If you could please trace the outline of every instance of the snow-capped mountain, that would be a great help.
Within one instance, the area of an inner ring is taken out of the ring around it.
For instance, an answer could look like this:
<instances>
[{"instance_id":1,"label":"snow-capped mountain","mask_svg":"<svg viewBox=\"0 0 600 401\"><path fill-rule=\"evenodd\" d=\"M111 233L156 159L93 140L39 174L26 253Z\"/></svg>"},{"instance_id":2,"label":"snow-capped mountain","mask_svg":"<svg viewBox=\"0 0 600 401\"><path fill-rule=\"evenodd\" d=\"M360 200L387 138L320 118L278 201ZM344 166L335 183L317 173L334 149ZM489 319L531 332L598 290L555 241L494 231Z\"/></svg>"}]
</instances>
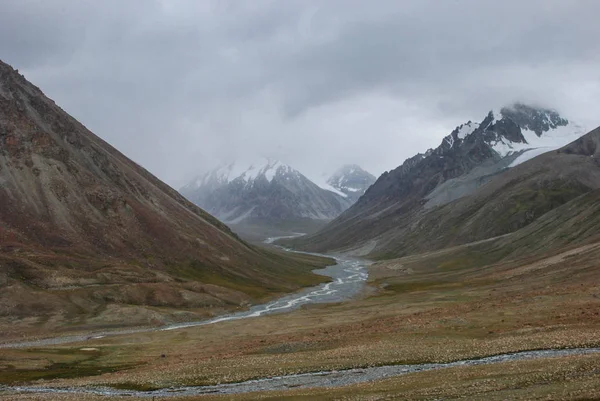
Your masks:
<instances>
[{"instance_id":1,"label":"snow-capped mountain","mask_svg":"<svg viewBox=\"0 0 600 401\"><path fill-rule=\"evenodd\" d=\"M469 196L484 190L486 185L512 168L542 153L562 147L576 140L587 133L584 128L560 116L556 111L517 103L497 111L491 110L480 123L470 121L457 127L435 148L407 159L396 169L383 173L356 203L334 220L312 235L295 241L307 250L318 251L337 249L364 249L386 251L392 249L399 250L409 241L426 243L428 238L436 238L442 234L452 235L451 230L443 233L437 231L439 216L432 218L425 223L424 216L435 215L440 207L463 198L466 212L457 217L457 221L478 217L467 213L476 213L469 206ZM519 227L527 222L529 217L517 213L512 225ZM499 203L493 205L499 210L510 210L511 205ZM492 225L504 219L500 213L488 222ZM520 171L527 171L526 166L520 165ZM541 188L545 185L543 181L536 184ZM453 211L452 206L444 211ZM528 216L535 215L532 211Z\"/></svg>"},{"instance_id":2,"label":"snow-capped mountain","mask_svg":"<svg viewBox=\"0 0 600 401\"><path fill-rule=\"evenodd\" d=\"M225 164L217 168L197 177L191 182L180 190L187 193L193 192L199 189L215 189L223 186L237 179L249 183L263 176L266 180L270 182L278 172L280 167L283 167L282 174L292 168L278 161L266 158L263 158L249 163L235 162Z\"/></svg>"},{"instance_id":3,"label":"snow-capped mountain","mask_svg":"<svg viewBox=\"0 0 600 401\"><path fill-rule=\"evenodd\" d=\"M290 166L272 159L262 158L250 163L230 163L200 176L181 189L181 193L200 206L226 223L235 224L247 221L268 221L306 219L319 220L333 219L352 204L346 196L321 188Z\"/></svg>"},{"instance_id":4,"label":"snow-capped mountain","mask_svg":"<svg viewBox=\"0 0 600 401\"><path fill-rule=\"evenodd\" d=\"M586 130L581 126L562 117L554 110L534 107L519 103L496 110L491 110L481 123L468 122L456 128L451 134L444 138L440 146L434 150L430 150L420 158L446 159L445 178L426 197L428 206L440 205L469 194L496 174L504 169L513 167L541 154L564 146L585 134Z\"/></svg>"},{"instance_id":5,"label":"snow-capped mountain","mask_svg":"<svg viewBox=\"0 0 600 401\"><path fill-rule=\"evenodd\" d=\"M511 163L510 167L520 164L540 154L562 147L585 134L585 128L562 117L554 110L536 108L518 103L509 107L505 107L498 111L492 110L481 123L474 123L470 121L456 128L451 134L444 138L441 145L436 151L441 150L441 153L462 145L466 138L476 133L502 158L513 155L520 155Z\"/></svg>"},{"instance_id":6,"label":"snow-capped mountain","mask_svg":"<svg viewBox=\"0 0 600 401\"><path fill-rule=\"evenodd\" d=\"M326 185L325 189L331 188L347 197L352 203L356 202L376 180L376 177L355 164L349 164L343 166L328 177L325 184Z\"/></svg>"}]
</instances>

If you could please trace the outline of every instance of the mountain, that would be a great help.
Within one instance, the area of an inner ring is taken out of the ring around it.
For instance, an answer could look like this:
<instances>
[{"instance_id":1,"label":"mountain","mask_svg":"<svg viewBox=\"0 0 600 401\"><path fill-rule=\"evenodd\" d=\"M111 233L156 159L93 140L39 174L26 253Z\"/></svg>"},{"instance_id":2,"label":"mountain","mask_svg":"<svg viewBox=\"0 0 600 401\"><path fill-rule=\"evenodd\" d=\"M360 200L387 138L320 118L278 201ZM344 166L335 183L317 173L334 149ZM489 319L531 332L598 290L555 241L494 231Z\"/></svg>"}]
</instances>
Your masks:
<instances>
[{"instance_id":1,"label":"mountain","mask_svg":"<svg viewBox=\"0 0 600 401\"><path fill-rule=\"evenodd\" d=\"M484 239L511 232L528 224L541 215L570 200L597 187L596 170L588 165L592 162L581 156L573 157L551 151L581 136L582 128L561 117L556 111L517 104L497 112L490 111L481 123L468 122L458 127L442 141L439 147L408 159L397 169L384 173L357 203L314 235L294 241L295 246L311 250L352 250L375 257L391 257ZM527 162L528 153L538 154L543 150L550 151Z\"/></svg>"},{"instance_id":2,"label":"mountain","mask_svg":"<svg viewBox=\"0 0 600 401\"><path fill-rule=\"evenodd\" d=\"M218 168L199 177L181 189L182 194L220 219L227 224L235 224L260 221L268 223L275 222L301 220L329 220L334 218L350 206L351 202L347 195L340 191L322 189L298 171L287 165L275 160L263 158L251 163L233 163Z\"/></svg>"},{"instance_id":3,"label":"mountain","mask_svg":"<svg viewBox=\"0 0 600 401\"><path fill-rule=\"evenodd\" d=\"M349 164L343 166L326 179L325 189L329 187L343 194L354 204L376 180L376 177L364 170L359 166L355 164Z\"/></svg>"},{"instance_id":4,"label":"mountain","mask_svg":"<svg viewBox=\"0 0 600 401\"><path fill-rule=\"evenodd\" d=\"M222 223L195 205L91 132L64 111L9 65L0 62L0 287L0 320L37 316L40 322L62 322L93 317L96 322L114 321L118 324L145 324L164 315L180 319L187 316L182 310L168 312L169 307L190 308L197 314L232 308L322 280L309 272L323 261L285 257L280 253L252 247L241 240ZM37 324L35 319L20 319L19 324ZM124 323L123 315L131 316Z\"/></svg>"}]
</instances>

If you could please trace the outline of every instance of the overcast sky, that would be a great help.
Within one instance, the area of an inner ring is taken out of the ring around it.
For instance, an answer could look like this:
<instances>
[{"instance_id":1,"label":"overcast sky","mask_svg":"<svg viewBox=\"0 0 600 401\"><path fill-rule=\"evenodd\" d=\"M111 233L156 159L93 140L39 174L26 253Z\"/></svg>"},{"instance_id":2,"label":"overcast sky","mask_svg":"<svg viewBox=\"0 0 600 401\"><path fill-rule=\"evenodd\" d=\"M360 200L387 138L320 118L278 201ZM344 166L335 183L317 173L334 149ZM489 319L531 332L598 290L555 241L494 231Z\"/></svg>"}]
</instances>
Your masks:
<instances>
[{"instance_id":1,"label":"overcast sky","mask_svg":"<svg viewBox=\"0 0 600 401\"><path fill-rule=\"evenodd\" d=\"M357 163L377 175L402 163L408 157L435 146L459 124L468 120L481 121L489 109L520 100L557 109L562 114L591 128L600 123L600 1L554 0L369 0L187 1L171 0L0 0L0 59L12 65L83 124L175 188L219 161L263 155L283 160L311 177L345 163Z\"/></svg>"}]
</instances>

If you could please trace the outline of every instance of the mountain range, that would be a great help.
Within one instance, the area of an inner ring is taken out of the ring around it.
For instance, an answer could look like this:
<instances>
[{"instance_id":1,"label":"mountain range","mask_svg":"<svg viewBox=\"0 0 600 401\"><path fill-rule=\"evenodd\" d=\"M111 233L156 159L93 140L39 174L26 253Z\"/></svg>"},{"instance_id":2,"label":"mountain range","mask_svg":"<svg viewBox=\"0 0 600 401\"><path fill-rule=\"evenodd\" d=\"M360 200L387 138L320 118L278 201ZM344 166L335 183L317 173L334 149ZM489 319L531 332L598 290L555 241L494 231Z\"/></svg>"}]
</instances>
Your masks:
<instances>
[{"instance_id":1,"label":"mountain range","mask_svg":"<svg viewBox=\"0 0 600 401\"><path fill-rule=\"evenodd\" d=\"M509 233L524 227L551 210L600 186L598 171L593 158L557 149L579 139L585 132L583 128L560 116L556 111L522 104L515 104L497 111L490 111L480 123L468 122L459 126L443 139L439 147L409 158L399 167L382 175L351 208L314 234L294 241L294 246L311 251L345 250L378 258L394 257L482 240Z\"/></svg>"},{"instance_id":2,"label":"mountain range","mask_svg":"<svg viewBox=\"0 0 600 401\"><path fill-rule=\"evenodd\" d=\"M230 310L323 281L310 271L331 261L302 254L292 255L247 244L221 222L149 173L76 121L15 70L0 61L0 313L0 321L16 333L43 328L105 327L114 324L140 325L195 318ZM475 251L459 258L461 264L477 266L511 256L530 256L549 249L598 239L600 196L600 128L585 134L584 129L549 109L517 104L490 112L478 123L470 121L458 126L435 148L414 156L376 180L358 166L352 164L324 177L318 185L288 165L272 160L227 165L199 177L181 191L226 222L302 219L331 221L312 235L283 242L308 251L346 251L378 260L472 244Z\"/></svg>"},{"instance_id":3,"label":"mountain range","mask_svg":"<svg viewBox=\"0 0 600 401\"><path fill-rule=\"evenodd\" d=\"M268 225L303 220L328 221L336 217L357 200L376 179L357 165L344 166L318 185L290 166L279 161L266 158L262 158L250 163L231 163L217 168L198 177L180 190L183 195L227 224L253 223L260 222Z\"/></svg>"}]
</instances>

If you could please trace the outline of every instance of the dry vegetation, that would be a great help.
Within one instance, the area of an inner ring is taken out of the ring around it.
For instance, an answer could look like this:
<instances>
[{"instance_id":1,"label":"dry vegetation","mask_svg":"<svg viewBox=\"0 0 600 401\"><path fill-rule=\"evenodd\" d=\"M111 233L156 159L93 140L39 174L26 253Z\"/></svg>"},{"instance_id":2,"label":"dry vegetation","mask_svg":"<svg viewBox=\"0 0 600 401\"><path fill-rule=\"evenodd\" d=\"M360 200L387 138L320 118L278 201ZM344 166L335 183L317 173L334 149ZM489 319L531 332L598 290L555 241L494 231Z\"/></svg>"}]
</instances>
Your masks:
<instances>
[{"instance_id":1,"label":"dry vegetation","mask_svg":"<svg viewBox=\"0 0 600 401\"><path fill-rule=\"evenodd\" d=\"M313 306L291 313L173 331L100 339L85 344L30 350L0 351L0 383L10 383L47 376L45 383L59 386L92 384L144 389L178 385L198 385L238 381L252 378L292 373L375 365L437 361L441 362L528 349L600 346L600 244L590 244L517 261L463 268L475 264L483 243L378 263L371 267L371 293L358 300L342 304ZM592 355L535 361L513 362L495 366L450 369L409 375L378 382L330 390L297 390L285 394L293 399L333 398L354 399L393 399L393 394L402 394L402 398L423 398L452 397L467 393L477 395L482 399L499 399L543 397L561 398L600 396L600 357ZM57 368L72 367L67 376ZM93 352L80 351L82 347L98 348ZM267 394L275 400L284 395Z\"/></svg>"}]
</instances>

